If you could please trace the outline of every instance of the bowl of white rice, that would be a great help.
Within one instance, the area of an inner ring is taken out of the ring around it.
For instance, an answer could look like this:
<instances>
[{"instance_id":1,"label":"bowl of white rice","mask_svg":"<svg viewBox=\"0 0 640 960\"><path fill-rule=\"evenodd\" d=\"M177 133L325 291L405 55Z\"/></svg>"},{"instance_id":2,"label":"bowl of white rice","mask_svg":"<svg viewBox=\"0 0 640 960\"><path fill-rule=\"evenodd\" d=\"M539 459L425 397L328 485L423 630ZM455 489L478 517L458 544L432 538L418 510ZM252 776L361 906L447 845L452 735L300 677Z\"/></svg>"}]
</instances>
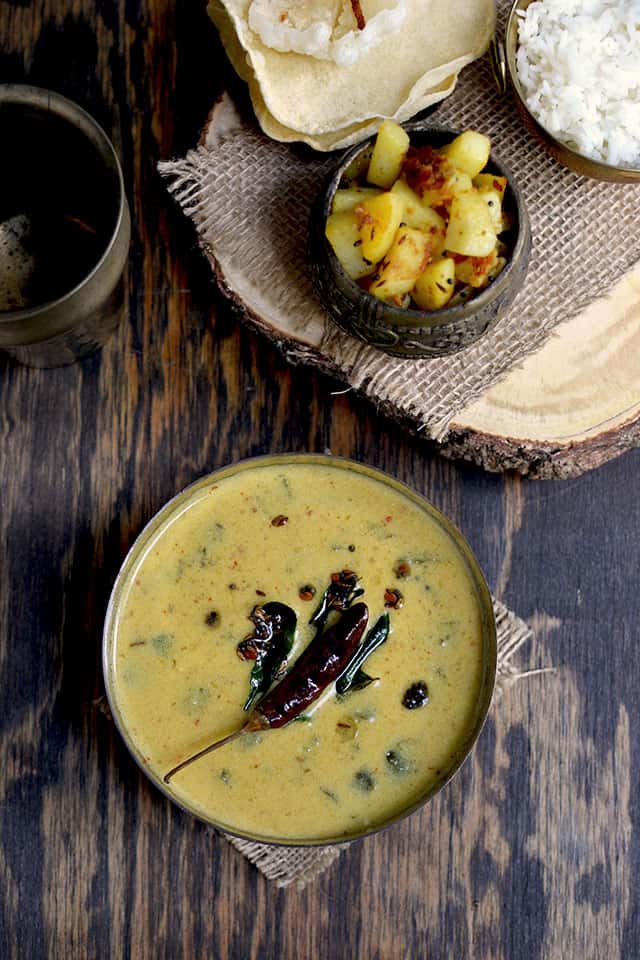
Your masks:
<instances>
[{"instance_id":1,"label":"bowl of white rice","mask_svg":"<svg viewBox=\"0 0 640 960\"><path fill-rule=\"evenodd\" d=\"M622 182L640 182L640 0L516 0L510 12L505 35L506 61L517 104L529 129L542 139L550 153L562 164L580 174L603 180Z\"/></svg>"}]
</instances>

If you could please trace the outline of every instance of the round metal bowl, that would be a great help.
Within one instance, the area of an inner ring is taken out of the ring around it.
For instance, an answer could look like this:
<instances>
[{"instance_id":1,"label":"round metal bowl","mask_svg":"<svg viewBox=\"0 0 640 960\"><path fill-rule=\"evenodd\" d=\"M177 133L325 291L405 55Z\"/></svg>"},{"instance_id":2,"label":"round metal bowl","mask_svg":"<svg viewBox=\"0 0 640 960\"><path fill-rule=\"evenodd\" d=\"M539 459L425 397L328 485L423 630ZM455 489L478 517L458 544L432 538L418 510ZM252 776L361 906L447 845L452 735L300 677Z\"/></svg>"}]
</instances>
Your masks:
<instances>
[{"instance_id":1,"label":"round metal bowl","mask_svg":"<svg viewBox=\"0 0 640 960\"><path fill-rule=\"evenodd\" d=\"M320 299L336 323L345 331L394 356L417 358L435 357L455 353L479 339L504 313L522 286L526 274L531 248L531 231L524 202L511 171L492 154L485 170L507 178L504 206L513 216L513 226L505 238L512 252L507 265L492 283L466 303L428 312L415 309L404 309L382 301L366 292L346 274L324 234L326 218L330 215L334 195L349 168L353 169L372 150L370 141L351 150L343 157L314 206L310 226L310 265L313 282ZM421 123L404 125L413 146L444 146L461 132L440 128L428 128Z\"/></svg>"},{"instance_id":2,"label":"round metal bowl","mask_svg":"<svg viewBox=\"0 0 640 960\"><path fill-rule=\"evenodd\" d=\"M559 140L542 125L530 111L526 103L525 95L518 76L516 61L518 46L518 13L525 11L533 0L516 0L511 9L505 30L505 54L506 66L516 105L528 130L542 143L550 154L561 164L577 174L604 181L624 183L640 183L640 168L610 165L583 155Z\"/></svg>"},{"instance_id":3,"label":"round metal bowl","mask_svg":"<svg viewBox=\"0 0 640 960\"><path fill-rule=\"evenodd\" d=\"M150 521L135 541L123 563L113 587L106 615L103 636L103 666L106 691L114 720L132 756L146 776L168 797L185 811L223 831L253 841L290 846L320 846L351 841L378 831L407 816L428 801L448 783L469 754L483 727L491 701L495 682L497 654L496 626L491 596L478 562L466 540L447 518L417 493L385 473L360 463L319 454L287 454L253 458L226 467L203 477L189 486L166 504ZM442 777L422 796L374 827L356 832L352 835L300 840L243 833L216 819L215 814L207 816L189 807L160 776L150 770L120 708L115 683L115 657L119 614L129 587L146 555L156 541L196 499L205 496L214 484L232 476L274 465L283 466L293 464L318 465L365 476L401 494L416 504L440 526L453 543L467 566L475 589L482 626L484 671L475 711L466 735L448 767L443 770Z\"/></svg>"}]
</instances>

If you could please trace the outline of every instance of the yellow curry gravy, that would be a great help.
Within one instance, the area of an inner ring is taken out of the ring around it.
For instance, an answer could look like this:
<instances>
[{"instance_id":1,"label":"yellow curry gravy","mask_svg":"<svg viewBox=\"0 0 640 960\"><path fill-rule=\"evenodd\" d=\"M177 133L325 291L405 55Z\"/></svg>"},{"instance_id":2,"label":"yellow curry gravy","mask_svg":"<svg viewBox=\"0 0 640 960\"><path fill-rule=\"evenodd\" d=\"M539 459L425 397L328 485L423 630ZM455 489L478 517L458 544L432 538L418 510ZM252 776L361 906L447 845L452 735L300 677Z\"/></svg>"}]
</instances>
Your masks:
<instances>
[{"instance_id":1,"label":"yellow curry gravy","mask_svg":"<svg viewBox=\"0 0 640 960\"><path fill-rule=\"evenodd\" d=\"M410 807L450 774L476 725L488 661L478 584L455 542L435 516L403 492L382 480L339 464L271 461L196 487L170 511L126 576L114 618L107 676L114 709L141 762L157 781L181 759L243 724L252 663L239 659L235 647L252 630L248 617L256 604L277 601L289 605L297 614L297 632L289 666L315 634L308 623L334 572L350 568L360 576L371 627L386 609L390 615L390 636L363 666L376 682L338 698L333 685L297 720L280 729L248 734L179 772L168 789L177 800L197 814L231 830L259 837L295 841L333 839L365 832ZM426 685L429 700L412 710L402 704L407 690L418 682ZM392 590L401 593L398 609L384 604L394 600Z\"/></svg>"}]
</instances>

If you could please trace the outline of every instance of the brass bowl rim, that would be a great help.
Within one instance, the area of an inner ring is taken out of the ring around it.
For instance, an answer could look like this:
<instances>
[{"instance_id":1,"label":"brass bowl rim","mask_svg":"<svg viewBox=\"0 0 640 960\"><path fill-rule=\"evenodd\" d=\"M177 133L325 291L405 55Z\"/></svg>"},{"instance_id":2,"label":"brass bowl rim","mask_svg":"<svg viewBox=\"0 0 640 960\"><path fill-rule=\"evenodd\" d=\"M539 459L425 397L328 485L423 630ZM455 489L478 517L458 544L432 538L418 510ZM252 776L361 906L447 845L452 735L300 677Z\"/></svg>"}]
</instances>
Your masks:
<instances>
[{"instance_id":1,"label":"brass bowl rim","mask_svg":"<svg viewBox=\"0 0 640 960\"><path fill-rule=\"evenodd\" d=\"M472 316L495 300L511 282L514 266L525 253L530 229L524 198L511 168L492 151L488 162L499 170L498 176L506 176L518 217L518 232L506 266L490 285L463 303L430 311L413 308L403 308L381 301L360 287L345 271L322 231L322 240L333 273L338 274L350 285L356 295L354 302L370 303L373 308L382 306L385 311L385 322L389 327L418 335L420 330L427 331L437 327L471 320ZM371 147L375 139L375 135L348 149L331 172L320 195L320 204L312 210L313 217L318 209L321 213L323 229L334 196L340 185L346 169L361 154ZM458 136L462 131L419 121L399 124L409 134ZM388 318L387 314L393 314L393 319Z\"/></svg>"},{"instance_id":2,"label":"brass bowl rim","mask_svg":"<svg viewBox=\"0 0 640 960\"><path fill-rule=\"evenodd\" d=\"M484 726L492 700L497 673L497 628L491 595L479 562L465 537L446 516L417 491L383 471L360 462L332 455L316 453L264 454L239 460L206 474L189 484L163 505L144 526L125 555L112 588L105 616L102 638L102 664L106 695L116 727L130 755L152 784L181 809L198 820L237 838L281 847L321 847L353 842L392 826L425 805L449 783L469 756ZM372 827L355 832L351 835L293 840L265 836L230 828L214 818L193 809L173 794L170 788L146 766L119 710L113 683L112 657L115 651L116 626L121 597L136 564L156 535L161 534L181 508L199 489L238 473L275 464L285 465L291 463L320 464L358 473L378 481L406 496L429 514L451 538L466 563L477 593L484 643L484 675L478 695L475 720L444 776L416 801Z\"/></svg>"},{"instance_id":3,"label":"brass bowl rim","mask_svg":"<svg viewBox=\"0 0 640 960\"><path fill-rule=\"evenodd\" d=\"M505 60L510 83L520 105L541 137L553 151L552 156L560 163L577 173L589 176L595 179L613 182L640 182L640 167L631 167L624 165L612 165L581 153L556 137L540 121L529 109L518 74L516 60L518 45L518 13L527 9L535 0L513 0L504 31ZM568 154L567 159L562 154Z\"/></svg>"},{"instance_id":4,"label":"brass bowl rim","mask_svg":"<svg viewBox=\"0 0 640 960\"><path fill-rule=\"evenodd\" d=\"M56 298L15 310L0 311L0 323L13 323L33 318L56 309L77 296L102 269L115 247L128 215L128 208L122 167L113 143L102 127L86 110L73 100L51 90L30 84L12 83L0 83L0 118L3 106L32 108L46 114L51 113L70 124L74 129L84 135L98 153L106 167L110 167L117 181L118 203L113 228L95 265L70 289Z\"/></svg>"}]
</instances>

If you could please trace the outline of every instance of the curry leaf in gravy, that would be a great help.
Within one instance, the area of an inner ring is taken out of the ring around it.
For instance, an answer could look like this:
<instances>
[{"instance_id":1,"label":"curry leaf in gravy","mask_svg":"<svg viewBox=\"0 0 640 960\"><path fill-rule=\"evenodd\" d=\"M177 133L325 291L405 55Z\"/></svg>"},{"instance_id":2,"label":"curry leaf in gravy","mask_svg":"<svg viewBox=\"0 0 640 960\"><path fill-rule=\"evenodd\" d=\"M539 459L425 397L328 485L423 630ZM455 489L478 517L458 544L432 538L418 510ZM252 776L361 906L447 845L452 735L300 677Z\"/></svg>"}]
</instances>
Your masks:
<instances>
[{"instance_id":1,"label":"curry leaf in gravy","mask_svg":"<svg viewBox=\"0 0 640 960\"><path fill-rule=\"evenodd\" d=\"M220 542L224 537L225 530L224 525L220 522L215 522L215 524L210 528L208 532L209 540L212 542Z\"/></svg>"},{"instance_id":2,"label":"curry leaf in gravy","mask_svg":"<svg viewBox=\"0 0 640 960\"><path fill-rule=\"evenodd\" d=\"M376 710L371 706L361 707L353 713L357 721L365 723L373 723L376 719Z\"/></svg>"},{"instance_id":3,"label":"curry leaf in gravy","mask_svg":"<svg viewBox=\"0 0 640 960\"><path fill-rule=\"evenodd\" d=\"M282 474L279 478L288 499L292 499L292 494L291 487L289 481L287 477Z\"/></svg>"},{"instance_id":4,"label":"curry leaf in gravy","mask_svg":"<svg viewBox=\"0 0 640 960\"><path fill-rule=\"evenodd\" d=\"M182 557L176 562L175 575L175 581L178 582L182 579L189 565Z\"/></svg>"},{"instance_id":5,"label":"curry leaf in gravy","mask_svg":"<svg viewBox=\"0 0 640 960\"><path fill-rule=\"evenodd\" d=\"M210 698L210 691L207 687L190 688L186 694L183 701L184 712L195 716L203 711Z\"/></svg>"},{"instance_id":6,"label":"curry leaf in gravy","mask_svg":"<svg viewBox=\"0 0 640 960\"><path fill-rule=\"evenodd\" d=\"M415 771L415 764L397 745L386 752L385 757L387 765L392 773L396 775L404 775Z\"/></svg>"},{"instance_id":7,"label":"curry leaf in gravy","mask_svg":"<svg viewBox=\"0 0 640 960\"><path fill-rule=\"evenodd\" d=\"M320 789L323 794L329 798L332 802L337 804L339 801L337 795L331 790L327 787L321 786Z\"/></svg>"},{"instance_id":8,"label":"curry leaf in gravy","mask_svg":"<svg viewBox=\"0 0 640 960\"><path fill-rule=\"evenodd\" d=\"M409 562L418 565L431 565L439 562L440 558L439 554L429 553L424 553L420 554L413 554L405 559Z\"/></svg>"},{"instance_id":9,"label":"curry leaf in gravy","mask_svg":"<svg viewBox=\"0 0 640 960\"><path fill-rule=\"evenodd\" d=\"M354 774L354 784L357 789L363 792L369 792L375 789L375 780L371 772L365 769L361 769Z\"/></svg>"},{"instance_id":10,"label":"curry leaf in gravy","mask_svg":"<svg viewBox=\"0 0 640 960\"><path fill-rule=\"evenodd\" d=\"M378 679L370 676L363 669L358 669L353 679L346 692L353 691L363 690Z\"/></svg>"},{"instance_id":11,"label":"curry leaf in gravy","mask_svg":"<svg viewBox=\"0 0 640 960\"><path fill-rule=\"evenodd\" d=\"M168 657L175 638L171 634L165 633L161 633L151 638L151 644L155 652L162 657Z\"/></svg>"},{"instance_id":12,"label":"curry leaf in gravy","mask_svg":"<svg viewBox=\"0 0 640 960\"><path fill-rule=\"evenodd\" d=\"M375 680L361 670L362 665L373 652L387 640L389 634L390 624L389 616L385 612L367 634L363 641L357 649L348 665L336 682L336 692L340 695L344 695L348 690L362 689Z\"/></svg>"},{"instance_id":13,"label":"curry leaf in gravy","mask_svg":"<svg viewBox=\"0 0 640 960\"><path fill-rule=\"evenodd\" d=\"M310 753L315 750L319 747L321 742L319 738L315 735L306 741L302 748L304 753Z\"/></svg>"},{"instance_id":14,"label":"curry leaf in gravy","mask_svg":"<svg viewBox=\"0 0 640 960\"><path fill-rule=\"evenodd\" d=\"M260 606L256 606L249 618L254 623L254 631L237 646L238 655L243 659L255 661L251 673L249 695L244 705L244 711L250 711L258 699L268 691L273 682L286 667L288 656L293 646L297 621L296 613L287 605L277 602L271 602Z\"/></svg>"},{"instance_id":15,"label":"curry leaf in gravy","mask_svg":"<svg viewBox=\"0 0 640 960\"><path fill-rule=\"evenodd\" d=\"M238 739L238 745L244 749L250 749L262 743L264 739L262 733L257 731L255 732L249 732Z\"/></svg>"}]
</instances>

